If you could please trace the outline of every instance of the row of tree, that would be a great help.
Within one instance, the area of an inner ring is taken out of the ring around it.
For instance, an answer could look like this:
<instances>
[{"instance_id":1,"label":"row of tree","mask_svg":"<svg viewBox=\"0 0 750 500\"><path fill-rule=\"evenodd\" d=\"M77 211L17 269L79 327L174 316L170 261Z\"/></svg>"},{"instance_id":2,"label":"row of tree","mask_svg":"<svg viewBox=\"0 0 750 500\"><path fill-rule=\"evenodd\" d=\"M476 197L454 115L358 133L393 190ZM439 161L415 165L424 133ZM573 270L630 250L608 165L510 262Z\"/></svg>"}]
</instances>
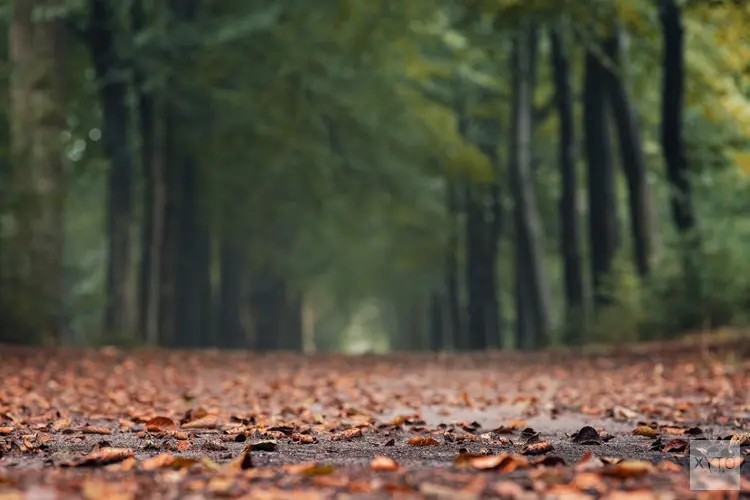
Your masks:
<instances>
[{"instance_id":1,"label":"row of tree","mask_svg":"<svg viewBox=\"0 0 750 500\"><path fill-rule=\"evenodd\" d=\"M336 346L364 301L378 299L378 320L366 336L387 328L393 348L482 349L512 345L524 348L545 347L561 329L566 343L582 343L591 324L614 300L609 281L618 257L625 251L642 281L652 275L662 232L651 180L659 165L648 152L649 120L656 121L673 223L679 235L683 276L690 287L699 280L692 256L699 247L684 126L687 46L682 8L703 16L743 9L728 2L683 6L679 0L559 3L541 0L528 3L421 0L399 7L361 0L321 2L313 8L302 1L253 3L194 0L70 1L12 0L7 26L7 157L2 164L0 248L0 339L73 343L114 340L166 345L303 349L315 335L319 347ZM648 92L660 94L661 110L644 120L645 99L635 98L629 34L656 18L661 39L646 42L660 54L656 68L641 60ZM621 204L617 165L621 165L626 197ZM629 229L627 238L621 226L625 207Z\"/></svg>"}]
</instances>

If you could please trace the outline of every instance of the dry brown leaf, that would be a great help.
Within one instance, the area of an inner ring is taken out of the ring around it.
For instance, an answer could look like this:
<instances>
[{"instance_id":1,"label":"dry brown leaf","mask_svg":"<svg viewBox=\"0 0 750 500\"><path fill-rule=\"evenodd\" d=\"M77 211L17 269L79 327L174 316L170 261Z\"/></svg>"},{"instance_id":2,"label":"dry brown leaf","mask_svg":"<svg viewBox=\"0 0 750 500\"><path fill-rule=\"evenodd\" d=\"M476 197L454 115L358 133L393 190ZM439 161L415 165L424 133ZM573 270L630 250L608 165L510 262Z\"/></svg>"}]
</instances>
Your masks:
<instances>
[{"instance_id":1,"label":"dry brown leaf","mask_svg":"<svg viewBox=\"0 0 750 500\"><path fill-rule=\"evenodd\" d=\"M643 425L639 426L632 431L632 435L653 438L655 438L658 434L657 430L649 426Z\"/></svg>"},{"instance_id":2,"label":"dry brown leaf","mask_svg":"<svg viewBox=\"0 0 750 500\"><path fill-rule=\"evenodd\" d=\"M736 444L741 446L745 446L750 445L750 432L738 432L733 435L730 440L731 444Z\"/></svg>"},{"instance_id":3,"label":"dry brown leaf","mask_svg":"<svg viewBox=\"0 0 750 500\"><path fill-rule=\"evenodd\" d=\"M390 471L399 469L399 465L396 461L391 458L384 456L376 456L370 463L370 469L377 471Z\"/></svg>"},{"instance_id":4,"label":"dry brown leaf","mask_svg":"<svg viewBox=\"0 0 750 500\"><path fill-rule=\"evenodd\" d=\"M62 431L68 429L72 426L72 422L70 418L63 418L58 420L51 424L51 429L55 431Z\"/></svg>"},{"instance_id":5,"label":"dry brown leaf","mask_svg":"<svg viewBox=\"0 0 750 500\"><path fill-rule=\"evenodd\" d=\"M353 429L349 429L333 435L331 437L331 441L344 441L344 440L348 441L356 437L362 437L362 428L355 428Z\"/></svg>"},{"instance_id":6,"label":"dry brown leaf","mask_svg":"<svg viewBox=\"0 0 750 500\"><path fill-rule=\"evenodd\" d=\"M300 464L288 465L283 469L292 474L304 475L308 475L312 476L330 474L334 472L334 469L332 465L324 465L317 462L305 462Z\"/></svg>"},{"instance_id":7,"label":"dry brown leaf","mask_svg":"<svg viewBox=\"0 0 750 500\"><path fill-rule=\"evenodd\" d=\"M507 499L509 500L513 499L520 498L525 494L524 488L520 485L516 483L509 481L501 481L493 485L493 491L503 499Z\"/></svg>"},{"instance_id":8,"label":"dry brown leaf","mask_svg":"<svg viewBox=\"0 0 750 500\"><path fill-rule=\"evenodd\" d=\"M170 466L174 462L176 457L172 455L164 453L149 458L144 460L140 463L140 469L144 471L149 471L158 469Z\"/></svg>"},{"instance_id":9,"label":"dry brown leaf","mask_svg":"<svg viewBox=\"0 0 750 500\"><path fill-rule=\"evenodd\" d=\"M123 461L134 456L133 450L128 448L122 448L104 447L85 456L70 462L65 462L59 465L64 467L67 466L77 467L98 466L102 466Z\"/></svg>"},{"instance_id":10,"label":"dry brown leaf","mask_svg":"<svg viewBox=\"0 0 750 500\"><path fill-rule=\"evenodd\" d=\"M146 422L146 430L150 432L161 432L169 430L175 430L177 427L176 423L170 418L162 416L157 416L152 418Z\"/></svg>"},{"instance_id":11,"label":"dry brown leaf","mask_svg":"<svg viewBox=\"0 0 750 500\"><path fill-rule=\"evenodd\" d=\"M316 441L314 437L306 434L295 433L291 435L292 441L301 444L314 444Z\"/></svg>"},{"instance_id":12,"label":"dry brown leaf","mask_svg":"<svg viewBox=\"0 0 750 500\"><path fill-rule=\"evenodd\" d=\"M524 456L513 454L502 454L498 455L493 455L474 457L469 460L470 465L477 470L496 470L507 473L512 472L515 470L530 467L530 462Z\"/></svg>"},{"instance_id":13,"label":"dry brown leaf","mask_svg":"<svg viewBox=\"0 0 750 500\"><path fill-rule=\"evenodd\" d=\"M685 451L689 445L688 441L681 439L673 439L666 444L662 449L663 452L681 453Z\"/></svg>"},{"instance_id":14,"label":"dry brown leaf","mask_svg":"<svg viewBox=\"0 0 750 500\"><path fill-rule=\"evenodd\" d=\"M439 442L433 438L428 436L415 436L408 440L407 444L411 446L435 446L439 445Z\"/></svg>"},{"instance_id":15,"label":"dry brown leaf","mask_svg":"<svg viewBox=\"0 0 750 500\"><path fill-rule=\"evenodd\" d=\"M117 483L111 483L96 479L85 480L81 488L81 495L84 500L130 500L135 499L135 490L126 488L127 484Z\"/></svg>"},{"instance_id":16,"label":"dry brown leaf","mask_svg":"<svg viewBox=\"0 0 750 500\"><path fill-rule=\"evenodd\" d=\"M554 448L550 442L546 441L541 441L527 445L522 448L522 453L526 455L534 455L543 454L554 450Z\"/></svg>"},{"instance_id":17,"label":"dry brown leaf","mask_svg":"<svg viewBox=\"0 0 750 500\"><path fill-rule=\"evenodd\" d=\"M88 434L107 435L112 434L111 430L105 427L87 425L75 430L84 434Z\"/></svg>"},{"instance_id":18,"label":"dry brown leaf","mask_svg":"<svg viewBox=\"0 0 750 500\"><path fill-rule=\"evenodd\" d=\"M218 421L217 417L208 415L201 418L184 423L182 426L183 429L216 429L218 426Z\"/></svg>"},{"instance_id":19,"label":"dry brown leaf","mask_svg":"<svg viewBox=\"0 0 750 500\"><path fill-rule=\"evenodd\" d=\"M0 427L0 435L9 435L13 432L14 428L14 427L7 426L5 427Z\"/></svg>"},{"instance_id":20,"label":"dry brown leaf","mask_svg":"<svg viewBox=\"0 0 750 500\"><path fill-rule=\"evenodd\" d=\"M655 471L655 467L650 462L639 460L631 460L627 459L621 461L616 464L604 468L601 473L605 475L622 479L633 477L637 477L649 474Z\"/></svg>"}]
</instances>

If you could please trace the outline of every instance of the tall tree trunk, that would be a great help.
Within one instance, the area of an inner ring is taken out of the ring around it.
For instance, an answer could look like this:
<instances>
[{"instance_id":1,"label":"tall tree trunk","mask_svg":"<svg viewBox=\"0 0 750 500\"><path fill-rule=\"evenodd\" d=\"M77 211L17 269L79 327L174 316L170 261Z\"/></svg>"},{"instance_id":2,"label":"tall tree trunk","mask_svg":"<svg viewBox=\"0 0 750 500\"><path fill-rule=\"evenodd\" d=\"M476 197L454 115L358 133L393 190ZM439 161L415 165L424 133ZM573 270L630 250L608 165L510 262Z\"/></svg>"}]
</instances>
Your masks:
<instances>
[{"instance_id":1,"label":"tall tree trunk","mask_svg":"<svg viewBox=\"0 0 750 500\"><path fill-rule=\"evenodd\" d=\"M437 352L443 350L444 346L444 328L443 299L443 294L438 288L431 292L429 310L429 325L428 346L431 351Z\"/></svg>"},{"instance_id":2,"label":"tall tree trunk","mask_svg":"<svg viewBox=\"0 0 750 500\"><path fill-rule=\"evenodd\" d=\"M176 322L177 314L177 305L176 296L178 284L178 262L181 250L180 229L180 215L183 193L182 184L183 180L182 171L178 159L180 145L178 135L180 120L174 109L174 104L168 101L164 105L164 169L163 173L164 197L164 211L162 229L160 253L159 286L159 331L161 344L171 346L177 345L178 334Z\"/></svg>"},{"instance_id":3,"label":"tall tree trunk","mask_svg":"<svg viewBox=\"0 0 750 500\"><path fill-rule=\"evenodd\" d=\"M17 0L13 2L9 36L9 50L12 69L10 80L10 107L12 168L11 182L19 194L12 206L17 232L13 246L15 295L14 306L19 337L54 342L61 340L63 325L62 260L64 240L63 223L65 184L63 157L60 136L65 127L64 87L66 34L64 20L60 18L36 18L35 9L61 7L57 2L45 2L37 0Z\"/></svg>"},{"instance_id":4,"label":"tall tree trunk","mask_svg":"<svg viewBox=\"0 0 750 500\"><path fill-rule=\"evenodd\" d=\"M233 243L224 242L221 246L220 255L220 284L218 306L218 319L219 339L218 344L223 347L234 348L241 348L246 346L245 333L242 327L241 318L242 290L243 262L242 255Z\"/></svg>"},{"instance_id":5,"label":"tall tree trunk","mask_svg":"<svg viewBox=\"0 0 750 500\"><path fill-rule=\"evenodd\" d=\"M107 296L104 326L105 331L121 333L132 328L128 309L127 292L130 279L131 235L132 221L132 195L133 177L129 127L130 114L127 101L128 83L120 73L125 69L118 53L115 35L118 31L118 23L113 5L107 0L91 0L88 33L88 42L99 88L99 92L103 113L102 131L105 152L110 163L108 179L107 232L108 239Z\"/></svg>"},{"instance_id":6,"label":"tall tree trunk","mask_svg":"<svg viewBox=\"0 0 750 500\"><path fill-rule=\"evenodd\" d=\"M284 341L283 348L296 352L303 352L303 339L302 294L288 287L286 293L283 333Z\"/></svg>"},{"instance_id":7,"label":"tall tree trunk","mask_svg":"<svg viewBox=\"0 0 750 500\"><path fill-rule=\"evenodd\" d=\"M498 286L498 254L499 242L502 226L502 208L500 188L500 170L497 140L500 134L498 120L494 119L481 120L479 124L484 134L478 145L480 149L488 159L493 169L494 179L489 186L482 186L483 230L482 266L483 270L483 290L482 295L485 320L485 338L487 347L496 348L501 347L503 334L501 316L501 307Z\"/></svg>"},{"instance_id":8,"label":"tall tree trunk","mask_svg":"<svg viewBox=\"0 0 750 500\"><path fill-rule=\"evenodd\" d=\"M466 278L468 297L467 317L468 316L467 347L471 350L484 350L487 345L487 330L485 304L484 270L485 256L485 230L481 187L472 182L468 182L465 187L466 237Z\"/></svg>"},{"instance_id":9,"label":"tall tree trunk","mask_svg":"<svg viewBox=\"0 0 750 500\"><path fill-rule=\"evenodd\" d=\"M161 263L161 248L164 218L164 201L163 168L161 160L157 155L156 103L154 93L146 88L146 76L142 68L136 65L134 69L134 83L138 100L138 129L140 137L143 186L143 214L141 226L141 247L138 302L138 324L139 330L147 345L158 345L160 298L159 288ZM132 30L137 34L146 28L146 13L143 0L134 0L131 9Z\"/></svg>"},{"instance_id":10,"label":"tall tree trunk","mask_svg":"<svg viewBox=\"0 0 750 500\"><path fill-rule=\"evenodd\" d=\"M262 351L278 350L281 346L280 340L284 323L284 314L286 303L286 284L275 272L265 271L254 275L250 283L251 291L250 299L256 334L255 345L256 349Z\"/></svg>"},{"instance_id":11,"label":"tall tree trunk","mask_svg":"<svg viewBox=\"0 0 750 500\"><path fill-rule=\"evenodd\" d=\"M448 179L447 194L447 205L450 227L445 265L445 276L447 300L450 322L452 348L459 351L465 347L462 325L459 280L459 270L458 253L459 238L457 226L458 204L456 189L452 182Z\"/></svg>"},{"instance_id":12,"label":"tall tree trunk","mask_svg":"<svg viewBox=\"0 0 750 500\"><path fill-rule=\"evenodd\" d=\"M564 45L562 23L550 29L551 59L555 89L555 101L559 118L558 160L561 177L562 193L559 201L561 236L561 249L563 263L566 315L565 341L569 344L578 344L582 341L584 302L583 259L582 255L578 203L578 184L576 166L574 111L573 94L571 83L570 66Z\"/></svg>"},{"instance_id":13,"label":"tall tree trunk","mask_svg":"<svg viewBox=\"0 0 750 500\"><path fill-rule=\"evenodd\" d=\"M537 347L545 346L549 341L551 325L549 286L543 259L543 230L537 206L531 170L531 126L533 112L531 78L536 56L531 50L535 30L524 21L522 27L518 29L513 41L512 62L513 101L511 126L512 134L510 145L510 185L514 195L517 247L516 266L523 266L519 271L517 288L525 293L518 294L516 299L531 316L528 320L533 327L532 331L527 333L533 336L533 340L527 335L530 343ZM528 302L524 304L522 297L528 297Z\"/></svg>"},{"instance_id":14,"label":"tall tree trunk","mask_svg":"<svg viewBox=\"0 0 750 500\"><path fill-rule=\"evenodd\" d=\"M610 272L620 243L618 223L615 177L611 156L611 146L608 127L608 118L605 86L607 82L606 72L596 54L590 51L586 55L584 93L584 124L586 156L588 165L589 231L594 292L596 304L601 305L608 303L610 299L603 289L605 279Z\"/></svg>"},{"instance_id":15,"label":"tall tree trunk","mask_svg":"<svg viewBox=\"0 0 750 500\"><path fill-rule=\"evenodd\" d=\"M684 150L683 125L684 90L685 86L684 51L684 34L681 10L676 0L659 0L659 17L663 32L663 58L661 138L663 153L667 167L667 176L672 189L671 198L672 216L677 229L682 235L689 232L696 226L696 218L692 202L691 188L688 176L689 170Z\"/></svg>"},{"instance_id":16,"label":"tall tree trunk","mask_svg":"<svg viewBox=\"0 0 750 500\"><path fill-rule=\"evenodd\" d=\"M642 144L636 111L631 99L627 83L628 66L626 62L627 54L625 47L626 35L622 27L617 26L613 37L604 42L605 53L615 68L605 68L609 101L611 105L619 141L622 165L627 182L630 219L636 267L640 276L646 277L649 273L655 236L651 206L651 195L647 177L646 159Z\"/></svg>"}]
</instances>

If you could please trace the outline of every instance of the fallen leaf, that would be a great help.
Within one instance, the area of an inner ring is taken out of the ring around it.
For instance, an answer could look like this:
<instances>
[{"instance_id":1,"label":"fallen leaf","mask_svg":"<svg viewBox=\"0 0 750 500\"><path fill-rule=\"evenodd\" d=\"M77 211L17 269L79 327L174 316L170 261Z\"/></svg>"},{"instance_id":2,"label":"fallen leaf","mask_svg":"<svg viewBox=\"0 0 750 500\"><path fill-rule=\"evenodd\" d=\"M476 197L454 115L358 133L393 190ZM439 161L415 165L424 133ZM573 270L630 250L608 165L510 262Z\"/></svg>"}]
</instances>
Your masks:
<instances>
[{"instance_id":1,"label":"fallen leaf","mask_svg":"<svg viewBox=\"0 0 750 500\"><path fill-rule=\"evenodd\" d=\"M212 416L206 416L201 418L181 424L183 429L216 429L218 426L218 421L216 417Z\"/></svg>"},{"instance_id":2,"label":"fallen leaf","mask_svg":"<svg viewBox=\"0 0 750 500\"><path fill-rule=\"evenodd\" d=\"M527 445L522 448L522 453L526 455L534 455L543 454L554 450L552 444L547 441L542 441Z\"/></svg>"},{"instance_id":3,"label":"fallen leaf","mask_svg":"<svg viewBox=\"0 0 750 500\"><path fill-rule=\"evenodd\" d=\"M62 431L68 429L72 426L72 422L70 418L63 418L56 421L51 424L51 430L58 431Z\"/></svg>"},{"instance_id":4,"label":"fallen leaf","mask_svg":"<svg viewBox=\"0 0 750 500\"><path fill-rule=\"evenodd\" d=\"M276 451L278 446L277 441L273 440L267 440L254 443L250 443L245 446L243 451L265 451L269 452Z\"/></svg>"},{"instance_id":5,"label":"fallen leaf","mask_svg":"<svg viewBox=\"0 0 750 500\"><path fill-rule=\"evenodd\" d=\"M175 430L177 427L176 423L171 419L167 417L161 416L157 416L150 419L146 424L146 430L150 432L162 432L168 430Z\"/></svg>"},{"instance_id":6,"label":"fallen leaf","mask_svg":"<svg viewBox=\"0 0 750 500\"><path fill-rule=\"evenodd\" d=\"M356 437L362 437L362 428L356 428L354 429L349 429L333 435L331 437L331 441L341 441L345 440L347 441L351 440Z\"/></svg>"},{"instance_id":7,"label":"fallen leaf","mask_svg":"<svg viewBox=\"0 0 750 500\"><path fill-rule=\"evenodd\" d=\"M655 471L654 467L650 462L639 460L623 460L618 463L611 466L606 467L602 470L602 474L607 476L616 477L622 479L633 477L637 477L649 474Z\"/></svg>"},{"instance_id":8,"label":"fallen leaf","mask_svg":"<svg viewBox=\"0 0 750 500\"><path fill-rule=\"evenodd\" d=\"M473 457L468 460L471 467L477 470L498 470L502 472L511 472L520 468L525 468L529 466L529 462L523 457L518 455L504 454L499 455L494 455Z\"/></svg>"},{"instance_id":9,"label":"fallen leaf","mask_svg":"<svg viewBox=\"0 0 750 500\"><path fill-rule=\"evenodd\" d=\"M428 436L415 436L408 440L407 444L411 446L435 446L439 445L439 442L433 438Z\"/></svg>"},{"instance_id":10,"label":"fallen leaf","mask_svg":"<svg viewBox=\"0 0 750 500\"><path fill-rule=\"evenodd\" d=\"M750 445L750 432L738 432L731 436L730 443L741 446L745 446Z\"/></svg>"},{"instance_id":11,"label":"fallen leaf","mask_svg":"<svg viewBox=\"0 0 750 500\"><path fill-rule=\"evenodd\" d=\"M384 456L376 456L370 463L370 469L378 471L390 471L399 469L399 465L396 461L391 458Z\"/></svg>"},{"instance_id":12,"label":"fallen leaf","mask_svg":"<svg viewBox=\"0 0 750 500\"><path fill-rule=\"evenodd\" d=\"M105 427L93 426L87 425L75 430L84 434L91 434L106 435L113 434L111 430Z\"/></svg>"},{"instance_id":13,"label":"fallen leaf","mask_svg":"<svg viewBox=\"0 0 750 500\"><path fill-rule=\"evenodd\" d=\"M0 435L9 435L13 432L14 428L9 426L5 427L0 427Z\"/></svg>"},{"instance_id":14,"label":"fallen leaf","mask_svg":"<svg viewBox=\"0 0 750 500\"><path fill-rule=\"evenodd\" d=\"M102 466L122 461L134 456L133 450L128 448L120 448L104 447L76 460L70 462L66 462L59 464L63 467L77 467Z\"/></svg>"},{"instance_id":15,"label":"fallen leaf","mask_svg":"<svg viewBox=\"0 0 750 500\"><path fill-rule=\"evenodd\" d=\"M673 439L664 446L661 451L666 452L678 453L683 452L686 450L689 444L688 441L681 439Z\"/></svg>"},{"instance_id":16,"label":"fallen leaf","mask_svg":"<svg viewBox=\"0 0 750 500\"><path fill-rule=\"evenodd\" d=\"M599 432L590 426L584 426L574 435L573 440L574 443L582 445L601 445L601 438Z\"/></svg>"},{"instance_id":17,"label":"fallen leaf","mask_svg":"<svg viewBox=\"0 0 750 500\"><path fill-rule=\"evenodd\" d=\"M658 432L653 428L649 426L643 425L639 426L632 431L632 435L653 438L657 436Z\"/></svg>"},{"instance_id":18,"label":"fallen leaf","mask_svg":"<svg viewBox=\"0 0 750 500\"><path fill-rule=\"evenodd\" d=\"M129 491L126 489L124 484L118 483L114 484L96 479L84 480L81 490L81 495L84 500L100 500L104 499L111 500L131 500L135 498L135 492L131 490Z\"/></svg>"},{"instance_id":19,"label":"fallen leaf","mask_svg":"<svg viewBox=\"0 0 750 500\"><path fill-rule=\"evenodd\" d=\"M316 462L307 462L298 464L285 466L285 470L290 473L294 474L312 476L330 474L334 472L334 467L331 465L323 465Z\"/></svg>"},{"instance_id":20,"label":"fallen leaf","mask_svg":"<svg viewBox=\"0 0 750 500\"><path fill-rule=\"evenodd\" d=\"M149 471L159 469L171 465L174 461L176 457L168 454L159 454L159 455L143 460L140 464L140 469L145 471Z\"/></svg>"}]
</instances>

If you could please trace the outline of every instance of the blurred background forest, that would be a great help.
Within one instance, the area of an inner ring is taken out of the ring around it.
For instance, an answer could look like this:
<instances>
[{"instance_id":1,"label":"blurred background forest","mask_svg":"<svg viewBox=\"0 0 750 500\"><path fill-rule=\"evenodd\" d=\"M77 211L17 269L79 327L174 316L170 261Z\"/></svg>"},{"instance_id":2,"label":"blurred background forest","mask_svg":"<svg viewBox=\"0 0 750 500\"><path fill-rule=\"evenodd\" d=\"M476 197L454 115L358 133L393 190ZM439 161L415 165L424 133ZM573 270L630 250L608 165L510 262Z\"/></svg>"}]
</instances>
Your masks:
<instances>
[{"instance_id":1,"label":"blurred background forest","mask_svg":"<svg viewBox=\"0 0 750 500\"><path fill-rule=\"evenodd\" d=\"M2 0L0 18L8 35L2 42L0 118L0 342L87 345L101 344L360 351L526 348L671 337L686 331L747 323L750 300L750 3L715 0L412 0L404 3L385 0Z\"/></svg>"}]
</instances>

